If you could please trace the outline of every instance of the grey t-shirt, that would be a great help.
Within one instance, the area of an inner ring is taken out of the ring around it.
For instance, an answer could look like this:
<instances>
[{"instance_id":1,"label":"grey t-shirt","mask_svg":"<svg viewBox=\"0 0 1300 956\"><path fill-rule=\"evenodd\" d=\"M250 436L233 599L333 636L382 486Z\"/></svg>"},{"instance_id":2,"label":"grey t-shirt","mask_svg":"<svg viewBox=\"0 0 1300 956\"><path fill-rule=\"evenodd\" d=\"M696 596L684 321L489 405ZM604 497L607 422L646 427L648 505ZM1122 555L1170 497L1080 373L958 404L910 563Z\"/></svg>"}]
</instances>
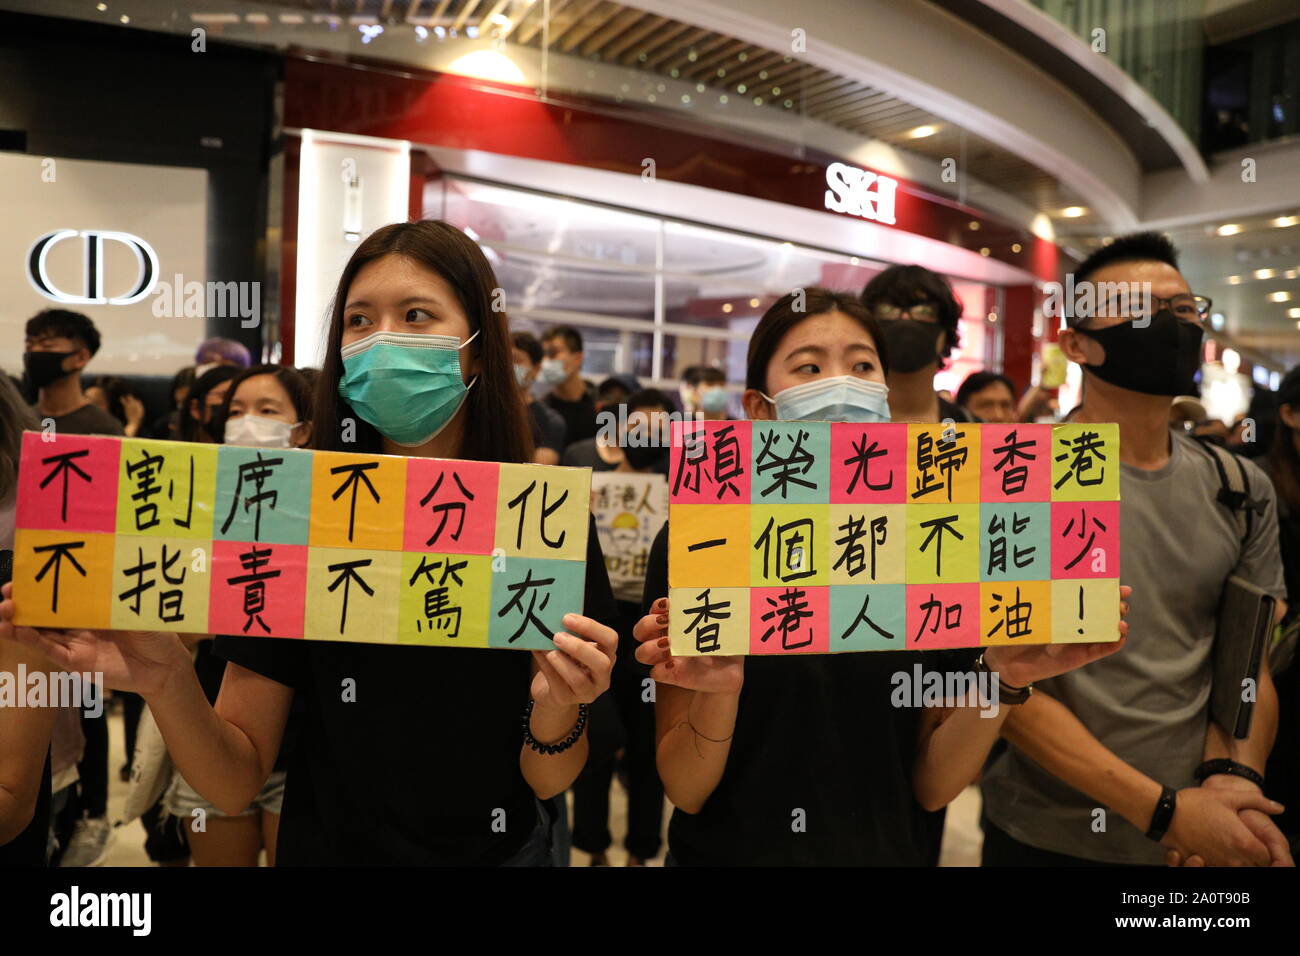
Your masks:
<instances>
[{"instance_id":1,"label":"grey t-shirt","mask_svg":"<svg viewBox=\"0 0 1300 956\"><path fill-rule=\"evenodd\" d=\"M1279 598L1284 596L1275 495L1270 481L1255 464L1245 461L1252 496L1266 500L1266 514L1255 517L1250 537L1243 543L1233 515L1215 499L1222 483L1207 453L1184 435L1173 433L1170 461L1156 472L1121 465L1121 582L1133 587L1127 645L1118 653L1037 685L1037 689L1061 701L1105 747L1149 777L1176 789L1194 785L1193 772L1202 761L1211 685L1211 656L1217 609L1225 581L1234 572ZM1163 864L1165 849L1115 812L1106 812L1104 833L1093 830L1097 801L1068 786L1010 745L983 776L982 789L987 815L993 823L1019 841L1041 849L1107 863Z\"/></svg>"}]
</instances>

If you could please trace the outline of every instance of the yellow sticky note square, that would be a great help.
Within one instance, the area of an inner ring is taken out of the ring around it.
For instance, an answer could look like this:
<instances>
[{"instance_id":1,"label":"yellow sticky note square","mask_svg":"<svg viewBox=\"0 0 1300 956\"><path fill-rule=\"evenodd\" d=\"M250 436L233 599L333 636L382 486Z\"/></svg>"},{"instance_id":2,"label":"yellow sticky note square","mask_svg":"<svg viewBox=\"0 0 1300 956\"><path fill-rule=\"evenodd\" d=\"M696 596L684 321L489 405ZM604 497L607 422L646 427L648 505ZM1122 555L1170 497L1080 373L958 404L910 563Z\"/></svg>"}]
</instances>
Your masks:
<instances>
[{"instance_id":1,"label":"yellow sticky note square","mask_svg":"<svg viewBox=\"0 0 1300 956\"><path fill-rule=\"evenodd\" d=\"M744 587L749 585L749 505L719 505L671 504L670 508L669 531L669 581L671 587Z\"/></svg>"},{"instance_id":2,"label":"yellow sticky note square","mask_svg":"<svg viewBox=\"0 0 1300 956\"><path fill-rule=\"evenodd\" d=\"M829 583L828 504L823 504L752 505L750 512L749 584L754 587L783 585L823 586Z\"/></svg>"},{"instance_id":3,"label":"yellow sticky note square","mask_svg":"<svg viewBox=\"0 0 1300 956\"><path fill-rule=\"evenodd\" d=\"M211 539L212 534L218 451L218 446L195 443L130 439L122 439L119 464L116 530L121 534Z\"/></svg>"},{"instance_id":4,"label":"yellow sticky note square","mask_svg":"<svg viewBox=\"0 0 1300 956\"><path fill-rule=\"evenodd\" d=\"M906 502L911 503L978 503L980 499L980 479L981 425L968 423L908 424Z\"/></svg>"},{"instance_id":5,"label":"yellow sticky note square","mask_svg":"<svg viewBox=\"0 0 1300 956\"><path fill-rule=\"evenodd\" d=\"M746 588L695 587L669 589L669 627L670 649L675 656L731 655L745 655L749 653L750 590Z\"/></svg>"},{"instance_id":6,"label":"yellow sticky note square","mask_svg":"<svg viewBox=\"0 0 1300 956\"><path fill-rule=\"evenodd\" d=\"M309 547L307 574L304 637L308 639L373 643L397 643L397 622L399 603L399 584L404 556L400 552Z\"/></svg>"},{"instance_id":7,"label":"yellow sticky note square","mask_svg":"<svg viewBox=\"0 0 1300 956\"><path fill-rule=\"evenodd\" d=\"M145 535L118 535L115 540L110 621L112 629L125 630L175 631L185 633L207 633L212 553L211 541L198 541L194 539L153 537Z\"/></svg>"},{"instance_id":8,"label":"yellow sticky note square","mask_svg":"<svg viewBox=\"0 0 1300 956\"><path fill-rule=\"evenodd\" d=\"M1045 581L1011 581L985 582L981 584L981 645L1016 645L1043 644L1052 642L1053 622L1051 608L1051 582Z\"/></svg>"},{"instance_id":9,"label":"yellow sticky note square","mask_svg":"<svg viewBox=\"0 0 1300 956\"><path fill-rule=\"evenodd\" d=\"M827 539L829 546L829 584L858 584L905 583L907 527L907 506L900 504L830 504Z\"/></svg>"},{"instance_id":10,"label":"yellow sticky note square","mask_svg":"<svg viewBox=\"0 0 1300 956\"><path fill-rule=\"evenodd\" d=\"M1059 643L1112 642L1118 640L1119 606L1119 578L1104 579L1057 579L1052 581L1052 642Z\"/></svg>"},{"instance_id":11,"label":"yellow sticky note square","mask_svg":"<svg viewBox=\"0 0 1300 956\"><path fill-rule=\"evenodd\" d=\"M113 534L21 529L16 530L13 563L13 595L16 625L97 629L109 627L114 547Z\"/></svg>"},{"instance_id":12,"label":"yellow sticky note square","mask_svg":"<svg viewBox=\"0 0 1300 956\"><path fill-rule=\"evenodd\" d=\"M370 455L318 451L313 454L309 543L312 548L325 547L397 551L402 550L407 459L394 456Z\"/></svg>"},{"instance_id":13,"label":"yellow sticky note square","mask_svg":"<svg viewBox=\"0 0 1300 956\"><path fill-rule=\"evenodd\" d=\"M497 500L495 547L507 556L576 560L585 560L590 519L590 469L513 464L501 464Z\"/></svg>"},{"instance_id":14,"label":"yellow sticky note square","mask_svg":"<svg viewBox=\"0 0 1300 956\"><path fill-rule=\"evenodd\" d=\"M1053 426L1051 442L1052 472L1052 501L1114 501L1120 498L1119 425L1112 423L1068 423Z\"/></svg>"},{"instance_id":15,"label":"yellow sticky note square","mask_svg":"<svg viewBox=\"0 0 1300 956\"><path fill-rule=\"evenodd\" d=\"M398 642L404 644L488 648L488 617L490 612L492 556L486 555L408 553L402 555L398 633Z\"/></svg>"},{"instance_id":16,"label":"yellow sticky note square","mask_svg":"<svg viewBox=\"0 0 1300 956\"><path fill-rule=\"evenodd\" d=\"M921 505L907 505L906 582L912 584L979 582L979 532L980 506L976 504L947 505L931 504Z\"/></svg>"}]
</instances>

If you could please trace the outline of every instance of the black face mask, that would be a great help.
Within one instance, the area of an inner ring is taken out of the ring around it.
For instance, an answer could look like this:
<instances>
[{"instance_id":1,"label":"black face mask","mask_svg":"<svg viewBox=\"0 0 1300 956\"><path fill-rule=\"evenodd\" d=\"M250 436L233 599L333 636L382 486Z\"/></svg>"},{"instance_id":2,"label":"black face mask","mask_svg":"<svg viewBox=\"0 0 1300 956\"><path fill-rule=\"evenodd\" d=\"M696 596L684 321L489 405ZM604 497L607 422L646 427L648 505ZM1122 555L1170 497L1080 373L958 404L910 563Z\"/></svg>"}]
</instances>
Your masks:
<instances>
[{"instance_id":1,"label":"black face mask","mask_svg":"<svg viewBox=\"0 0 1300 956\"><path fill-rule=\"evenodd\" d=\"M30 351L24 353L23 358L25 375L33 388L41 389L72 373L62 368L62 361L71 356L77 354L78 349L66 352Z\"/></svg>"},{"instance_id":2,"label":"black face mask","mask_svg":"<svg viewBox=\"0 0 1300 956\"><path fill-rule=\"evenodd\" d=\"M629 446L624 448L624 453L629 466L639 471L648 470L668 474L669 453L668 449L651 445L633 447Z\"/></svg>"},{"instance_id":3,"label":"black face mask","mask_svg":"<svg viewBox=\"0 0 1300 956\"><path fill-rule=\"evenodd\" d=\"M906 373L916 372L937 361L936 346L941 327L935 323L911 319L878 319L889 354L889 363L891 372Z\"/></svg>"},{"instance_id":4,"label":"black face mask","mask_svg":"<svg viewBox=\"0 0 1300 956\"><path fill-rule=\"evenodd\" d=\"M1099 343L1106 352L1103 364L1085 366L1097 377L1119 388L1146 394L1166 396L1197 395L1198 390L1194 377L1201 365L1201 349L1204 332L1200 326L1180 319L1170 310L1162 309L1153 315L1147 327L1135 327L1132 321L1101 329L1075 329Z\"/></svg>"}]
</instances>

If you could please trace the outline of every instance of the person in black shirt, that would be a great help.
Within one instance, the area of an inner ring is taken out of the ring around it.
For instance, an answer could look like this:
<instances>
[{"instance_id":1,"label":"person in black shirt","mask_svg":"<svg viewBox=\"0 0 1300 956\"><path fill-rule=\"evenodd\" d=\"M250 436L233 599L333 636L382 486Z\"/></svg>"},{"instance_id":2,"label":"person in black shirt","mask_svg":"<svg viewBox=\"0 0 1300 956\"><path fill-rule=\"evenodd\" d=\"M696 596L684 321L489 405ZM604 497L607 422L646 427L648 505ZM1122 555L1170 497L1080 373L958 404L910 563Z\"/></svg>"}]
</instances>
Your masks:
<instances>
[{"instance_id":1,"label":"person in black shirt","mask_svg":"<svg viewBox=\"0 0 1300 956\"><path fill-rule=\"evenodd\" d=\"M877 321L891 356L891 366L888 376L891 421L932 424L943 421L966 422L974 420L966 411L937 393L934 388L934 377L954 349L960 345L959 323L963 308L944 278L920 265L895 265L886 269L868 282L861 294L862 303Z\"/></svg>"},{"instance_id":2,"label":"person in black shirt","mask_svg":"<svg viewBox=\"0 0 1300 956\"><path fill-rule=\"evenodd\" d=\"M645 590L647 613L634 627L639 662L649 665L655 682L658 769L675 811L669 829L669 855L677 865L931 865L927 812L944 807L977 775L1010 707L989 718L970 699L942 707L893 706L895 675L919 664L943 671L972 669L975 650L741 657L673 656L668 645L667 526L652 546ZM763 317L750 341L744 406L750 419L817 420L888 421L882 390L889 358L875 320L850 296L806 288L800 310L792 293L777 301ZM983 662L1007 687L1021 687L1117 651L1124 641L1105 644L986 648ZM842 386L811 401L799 386L831 378Z\"/></svg>"},{"instance_id":3,"label":"person in black shirt","mask_svg":"<svg viewBox=\"0 0 1300 956\"><path fill-rule=\"evenodd\" d=\"M207 703L188 655L175 633L56 631L14 628L11 592L0 605L0 635L34 645L65 668L102 672L108 684L142 693L153 711L177 768L196 790L226 812L242 812L270 776L294 698L302 704L303 722L289 760L278 844L278 865L399 864L474 865L547 865L551 832L542 805L571 785L587 757L586 735L574 735L584 706L608 689L618 635L601 621L614 619L612 598L594 528L589 528L585 606L566 613L552 650L524 652L391 646L262 638L217 637L214 650L229 662L215 707ZM312 448L519 463L530 460L531 442L511 367L511 350L505 317L490 307L497 281L479 246L454 227L436 220L382 226L359 245L340 277L314 409ZM365 342L367 363L345 363L342 347ZM369 378L372 369L402 374ZM460 376L439 374L450 365Z\"/></svg>"},{"instance_id":4,"label":"person in black shirt","mask_svg":"<svg viewBox=\"0 0 1300 956\"><path fill-rule=\"evenodd\" d=\"M566 425L566 446L595 436L597 430L596 407L588 386L581 374L584 356L582 334L570 326L558 326L548 329L541 338L546 357L542 364L539 379L550 390L545 399L546 404L562 416Z\"/></svg>"},{"instance_id":5,"label":"person in black shirt","mask_svg":"<svg viewBox=\"0 0 1300 956\"><path fill-rule=\"evenodd\" d=\"M512 336L514 370L517 384L529 416L534 449L532 461L537 464L558 465L565 448L566 425L562 416L548 405L531 397L531 389L539 374L544 354L540 342L529 332L514 332Z\"/></svg>"}]
</instances>

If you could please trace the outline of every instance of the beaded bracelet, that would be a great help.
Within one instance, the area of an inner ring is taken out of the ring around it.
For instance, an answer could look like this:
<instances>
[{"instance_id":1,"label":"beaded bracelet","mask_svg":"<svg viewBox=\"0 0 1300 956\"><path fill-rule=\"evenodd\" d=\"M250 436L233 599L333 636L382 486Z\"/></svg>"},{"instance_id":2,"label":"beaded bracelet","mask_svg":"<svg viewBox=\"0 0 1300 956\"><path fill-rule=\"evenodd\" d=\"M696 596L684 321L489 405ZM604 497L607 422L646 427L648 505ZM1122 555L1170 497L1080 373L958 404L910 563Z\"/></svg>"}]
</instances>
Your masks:
<instances>
[{"instance_id":1,"label":"beaded bracelet","mask_svg":"<svg viewBox=\"0 0 1300 956\"><path fill-rule=\"evenodd\" d=\"M536 752L548 755L553 755L561 753L572 747L581 737L585 729L588 718L588 704L578 704L579 715L573 730L565 739L555 744L545 744L538 741L532 736L530 723L535 701L531 698L526 705L522 720L525 742L529 748Z\"/></svg>"}]
</instances>

